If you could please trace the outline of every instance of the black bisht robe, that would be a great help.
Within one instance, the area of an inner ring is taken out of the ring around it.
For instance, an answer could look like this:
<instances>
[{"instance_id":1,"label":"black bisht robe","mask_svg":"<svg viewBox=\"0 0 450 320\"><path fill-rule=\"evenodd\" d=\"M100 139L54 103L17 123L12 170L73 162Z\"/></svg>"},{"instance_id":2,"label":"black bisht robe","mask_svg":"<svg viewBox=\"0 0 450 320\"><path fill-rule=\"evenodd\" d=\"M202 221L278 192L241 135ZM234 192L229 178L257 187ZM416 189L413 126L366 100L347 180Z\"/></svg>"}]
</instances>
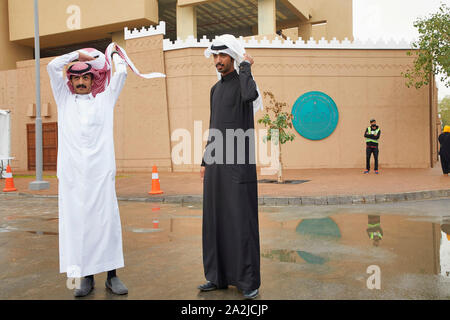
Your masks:
<instances>
[{"instance_id":1,"label":"black bisht robe","mask_svg":"<svg viewBox=\"0 0 450 320\"><path fill-rule=\"evenodd\" d=\"M251 65L244 61L239 67L239 74L235 71L223 77L212 87L210 99L211 108L210 119L210 135L205 152L202 164L205 168L203 192L203 224L202 228L203 242L203 259L205 278L219 287L234 286L241 290L252 290L260 288L260 255L258 213L257 180L255 158L254 131L247 132L248 129L254 129L253 101L258 97L256 86L251 74ZM229 156L231 148L227 149L227 142L226 129L242 129L247 135L245 142L245 163L238 159L237 149L237 139L228 139L228 143L234 140L234 158ZM223 146L211 152L212 141L217 141L211 134L211 129L220 130L223 136ZM219 155L223 151L223 156L211 163L211 156Z\"/></svg>"},{"instance_id":2,"label":"black bisht robe","mask_svg":"<svg viewBox=\"0 0 450 320\"><path fill-rule=\"evenodd\" d=\"M450 133L448 132L442 132L438 138L440 145L440 153L439 151L442 169L444 174L446 174L450 172Z\"/></svg>"},{"instance_id":3,"label":"black bisht robe","mask_svg":"<svg viewBox=\"0 0 450 320\"><path fill-rule=\"evenodd\" d=\"M442 132L438 138L438 139L440 143L440 156L446 160L448 162L450 162L450 133L448 132Z\"/></svg>"}]
</instances>

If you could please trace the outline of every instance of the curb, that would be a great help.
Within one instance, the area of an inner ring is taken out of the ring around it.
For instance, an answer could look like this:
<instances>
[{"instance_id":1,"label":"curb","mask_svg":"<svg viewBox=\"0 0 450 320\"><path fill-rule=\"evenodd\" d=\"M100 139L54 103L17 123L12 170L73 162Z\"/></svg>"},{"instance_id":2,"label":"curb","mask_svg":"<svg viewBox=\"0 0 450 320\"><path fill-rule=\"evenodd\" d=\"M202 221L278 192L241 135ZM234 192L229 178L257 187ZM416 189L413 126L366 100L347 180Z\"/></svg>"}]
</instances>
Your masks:
<instances>
[{"instance_id":1,"label":"curb","mask_svg":"<svg viewBox=\"0 0 450 320\"><path fill-rule=\"evenodd\" d=\"M367 204L421 200L445 198L450 197L450 189L436 190L410 192L402 193L382 194L360 195L340 195L318 196L282 197L262 196L258 198L258 204L265 206L293 206L316 205L338 205L361 204ZM120 201L148 202L155 203L178 204L201 204L203 201L203 195L175 195L171 196L139 197L116 197ZM58 195L35 195L26 193L10 192L0 192L0 195L13 195L38 198L58 198Z\"/></svg>"}]
</instances>

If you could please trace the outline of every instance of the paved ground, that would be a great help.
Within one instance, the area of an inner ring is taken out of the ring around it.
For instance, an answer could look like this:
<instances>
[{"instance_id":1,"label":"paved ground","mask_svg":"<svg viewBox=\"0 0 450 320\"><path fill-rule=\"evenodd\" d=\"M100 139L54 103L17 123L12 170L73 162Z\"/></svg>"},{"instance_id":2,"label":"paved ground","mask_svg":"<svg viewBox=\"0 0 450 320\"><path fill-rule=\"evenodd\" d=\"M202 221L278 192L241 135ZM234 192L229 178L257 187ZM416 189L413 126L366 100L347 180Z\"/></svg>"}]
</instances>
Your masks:
<instances>
[{"instance_id":1,"label":"paved ground","mask_svg":"<svg viewBox=\"0 0 450 320\"><path fill-rule=\"evenodd\" d=\"M440 167L430 169L383 169L378 176L374 174L365 175L358 169L285 170L285 179L310 181L297 185L258 184L260 211L261 260L262 283L260 299L450 299L450 284L447 277L440 275L441 269L446 270L445 248L442 244L440 229L445 215L450 215L450 177L442 175ZM96 276L96 290L88 299L240 299L242 295L234 288L208 293L199 293L196 286L204 281L201 259L201 207L202 185L198 173L176 173L160 172L160 184L164 193L162 197L150 196L151 174L119 173L115 182L118 198L137 201L120 201L126 268L118 272L130 289L129 295L124 297L113 296L104 289L105 274ZM13 172L17 193L2 193L4 179L0 181L0 280L0 299L73 299L72 291L66 288L66 275L59 274L58 243L57 179L54 172L45 172L45 180L50 182L50 189L43 191L29 191L28 184L35 179L26 172ZM375 247L366 232L369 215L380 215L385 236L379 246ZM381 290L369 290L366 283L369 276L367 268L374 265L379 266L382 274ZM330 235L317 233L317 230L331 230L337 231ZM153 229L153 219L159 219L159 229ZM259 176L259 179L274 179L274 176ZM312 223L316 231L307 228ZM312 204L329 204L318 206Z\"/></svg>"},{"instance_id":2,"label":"paved ground","mask_svg":"<svg viewBox=\"0 0 450 320\"><path fill-rule=\"evenodd\" d=\"M283 185L263 183L258 184L259 197L291 198L324 197L338 196L342 197L355 195L362 196L369 196L391 194L402 194L417 192L443 190L450 191L450 176L444 176L439 166L432 169L381 169L379 176L372 173L366 175L362 173L363 169L327 169L305 170L285 170L285 180L309 180L309 182L293 185ZM168 197L183 195L191 195L201 198L202 192L202 185L198 173L177 173L159 172L161 189L164 197ZM148 193L151 189L151 174L123 173L118 173L116 184L117 196L123 198L152 198ZM30 176L31 172L13 172L15 185L19 193L25 193L37 195L57 195L58 183L54 172L44 172L45 180L50 182L50 189L42 191L28 191L28 184L35 179ZM263 176L259 175L257 179L275 179L275 176ZM4 178L0 183L0 192L4 188Z\"/></svg>"},{"instance_id":3,"label":"paved ground","mask_svg":"<svg viewBox=\"0 0 450 320\"><path fill-rule=\"evenodd\" d=\"M260 299L450 299L450 282L442 271L448 270L450 253L441 232L449 213L450 198L445 199L357 205L260 207L261 268L262 282ZM204 281L201 259L201 206L121 201L120 206L126 267L117 272L130 289L129 295L122 297L113 296L104 289L105 274L96 275L96 290L87 299L225 299L241 299L235 287L209 293L199 293L196 286ZM58 228L57 199L28 197L15 194L0 194L0 290L0 299L74 299L71 290L67 289L65 275L58 273ZM377 247L366 232L368 220L378 215L384 235ZM367 289L367 279L372 275L367 272L368 266L378 266L380 270L380 289ZM159 219L159 229L153 229L153 219Z\"/></svg>"}]
</instances>

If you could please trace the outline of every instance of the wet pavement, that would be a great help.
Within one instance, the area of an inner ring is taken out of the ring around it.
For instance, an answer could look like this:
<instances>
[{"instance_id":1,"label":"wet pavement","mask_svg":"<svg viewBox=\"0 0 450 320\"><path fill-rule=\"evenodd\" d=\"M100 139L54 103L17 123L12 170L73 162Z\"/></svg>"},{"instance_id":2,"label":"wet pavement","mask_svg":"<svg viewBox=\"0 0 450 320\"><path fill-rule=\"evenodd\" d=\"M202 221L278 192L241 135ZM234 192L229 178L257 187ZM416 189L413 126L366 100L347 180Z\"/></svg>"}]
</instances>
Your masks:
<instances>
[{"instance_id":1,"label":"wet pavement","mask_svg":"<svg viewBox=\"0 0 450 320\"><path fill-rule=\"evenodd\" d=\"M285 180L302 180L307 182L299 184L288 184L258 183L258 192L259 198L287 198L353 196L376 196L397 195L406 197L405 193L426 192L431 193L420 198L434 198L440 194L434 195L430 192L444 191L445 196L450 196L450 176L443 175L439 163L434 168L424 169L406 169L380 168L380 174L363 174L364 169L284 169L283 173ZM203 192L203 186L197 168L194 172L159 172L160 185L164 195L151 196L147 193L151 190L152 180L152 173L119 173L116 177L116 190L118 198L145 198L149 200L156 197L175 197L172 202L177 201L176 197L185 196L194 196L201 199ZM14 182L18 193L51 196L58 196L58 182L55 172L44 172L44 180L50 183L50 189L37 191L29 190L29 183L35 180L34 172L14 172ZM276 179L276 176L261 175L258 169L258 180ZM0 179L0 187L5 184L5 179ZM274 205L279 203L271 203L263 202L269 205ZM414 197L407 200L420 200ZM336 202L337 199L331 199L335 204L340 202ZM401 200L397 197L394 201Z\"/></svg>"},{"instance_id":2,"label":"wet pavement","mask_svg":"<svg viewBox=\"0 0 450 320\"><path fill-rule=\"evenodd\" d=\"M450 241L445 232L450 232L450 198L442 199L354 205L260 207L261 271L262 282L259 299L450 299ZM128 296L114 296L104 288L105 274L95 275L96 287L93 293L84 299L171 299L179 300L238 299L242 297L235 287L201 294L195 287L204 282L201 246L201 204L186 205L119 201L123 234L125 269L118 269L118 274L130 290ZM59 273L58 242L58 208L56 199L35 198L16 195L0 194L0 299L73 299L73 292L66 287L66 275ZM368 289L368 283L374 285L380 284L380 289Z\"/></svg>"}]
</instances>

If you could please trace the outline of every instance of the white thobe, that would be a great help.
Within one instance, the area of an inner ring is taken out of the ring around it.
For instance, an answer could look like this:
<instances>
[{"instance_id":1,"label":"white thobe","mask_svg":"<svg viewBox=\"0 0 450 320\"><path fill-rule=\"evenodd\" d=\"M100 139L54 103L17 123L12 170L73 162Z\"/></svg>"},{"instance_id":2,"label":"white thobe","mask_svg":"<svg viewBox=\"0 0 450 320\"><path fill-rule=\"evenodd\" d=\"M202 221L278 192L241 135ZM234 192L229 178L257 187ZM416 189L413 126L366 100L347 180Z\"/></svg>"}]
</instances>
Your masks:
<instances>
[{"instance_id":1,"label":"white thobe","mask_svg":"<svg viewBox=\"0 0 450 320\"><path fill-rule=\"evenodd\" d=\"M450 242L448 238L447 239L447 234L441 231L440 252L440 273L443 277L448 278L450 278Z\"/></svg>"},{"instance_id":2,"label":"white thobe","mask_svg":"<svg viewBox=\"0 0 450 320\"><path fill-rule=\"evenodd\" d=\"M95 98L91 94L87 95L72 94L67 85L67 79L63 74L63 67L79 57L77 51L53 59L47 67L53 92L58 108L58 150L57 175L59 182L58 194L59 204L59 238L60 272L67 273L67 277L80 277L124 267L121 224L115 189L115 175L116 171L113 132L113 124L114 106L123 87L127 76L126 63L116 54L114 60L116 70L109 85L104 92L97 94Z\"/></svg>"}]
</instances>

